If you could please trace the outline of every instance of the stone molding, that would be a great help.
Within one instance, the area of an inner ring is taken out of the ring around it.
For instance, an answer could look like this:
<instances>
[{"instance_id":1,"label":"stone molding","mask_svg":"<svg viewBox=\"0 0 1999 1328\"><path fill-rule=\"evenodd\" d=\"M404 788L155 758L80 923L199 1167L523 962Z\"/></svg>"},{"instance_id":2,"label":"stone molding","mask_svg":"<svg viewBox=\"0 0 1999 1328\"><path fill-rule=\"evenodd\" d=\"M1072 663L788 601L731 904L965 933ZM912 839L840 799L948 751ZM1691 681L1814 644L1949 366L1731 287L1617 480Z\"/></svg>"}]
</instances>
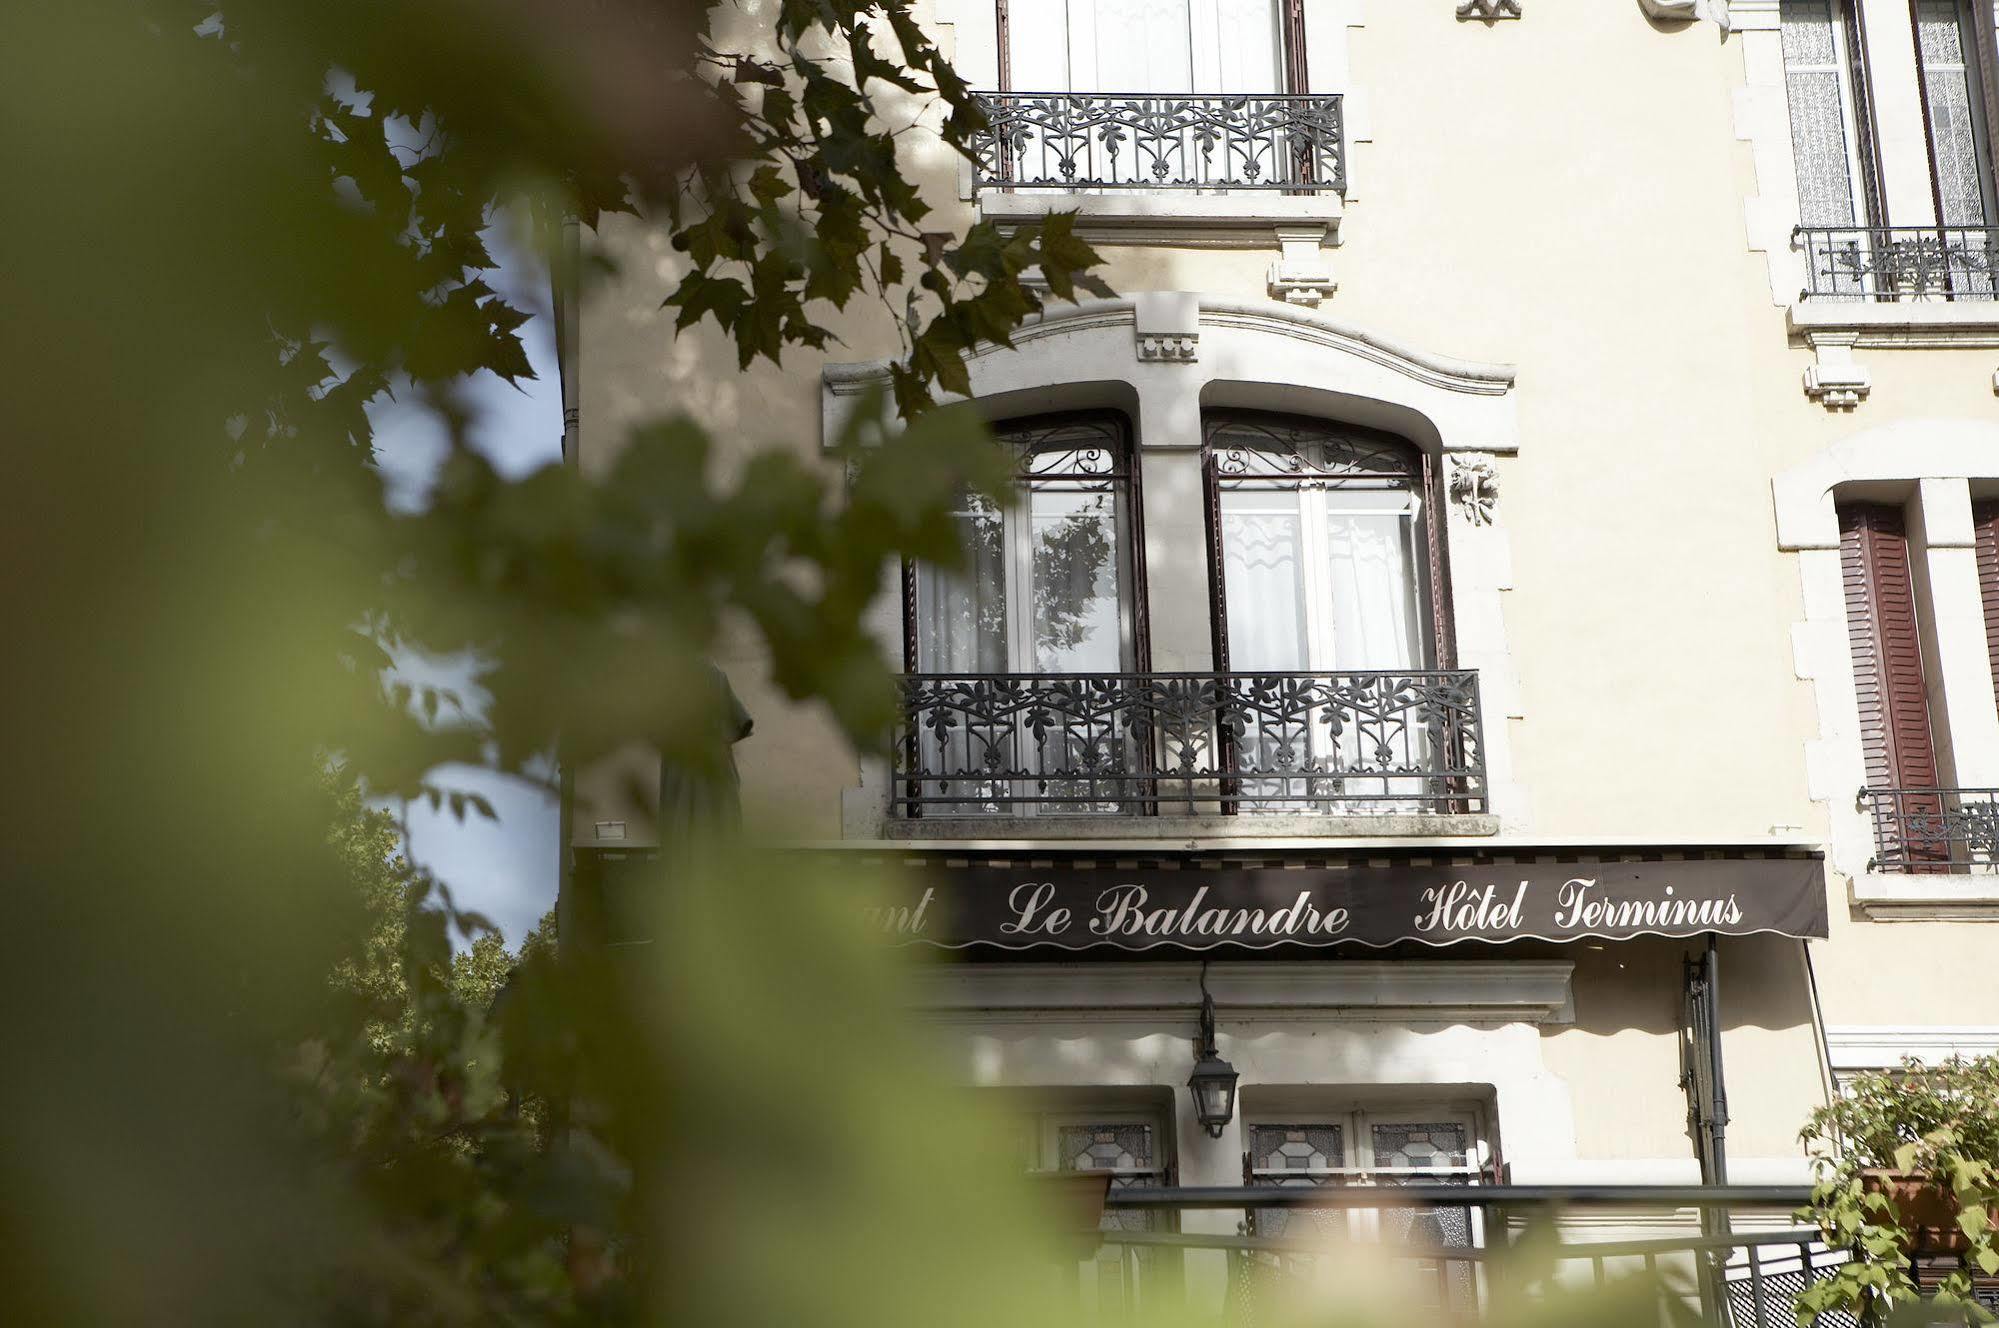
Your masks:
<instances>
[{"instance_id":1,"label":"stone molding","mask_svg":"<svg viewBox=\"0 0 1999 1328\"><path fill-rule=\"evenodd\" d=\"M1956 1054L1969 1057L1999 1054L1999 1026L1891 1025L1883 1026L1829 1026L1824 1030L1830 1068L1836 1072L1854 1072L1895 1068L1905 1056L1915 1056L1930 1064Z\"/></svg>"},{"instance_id":2,"label":"stone molding","mask_svg":"<svg viewBox=\"0 0 1999 1328\"><path fill-rule=\"evenodd\" d=\"M1804 369L1803 380L1806 395L1830 411L1851 410L1865 400L1871 391L1871 377L1865 367L1854 360L1851 354L1856 338L1849 332L1830 332L1810 335L1806 340L1817 355L1816 361Z\"/></svg>"}]
</instances>

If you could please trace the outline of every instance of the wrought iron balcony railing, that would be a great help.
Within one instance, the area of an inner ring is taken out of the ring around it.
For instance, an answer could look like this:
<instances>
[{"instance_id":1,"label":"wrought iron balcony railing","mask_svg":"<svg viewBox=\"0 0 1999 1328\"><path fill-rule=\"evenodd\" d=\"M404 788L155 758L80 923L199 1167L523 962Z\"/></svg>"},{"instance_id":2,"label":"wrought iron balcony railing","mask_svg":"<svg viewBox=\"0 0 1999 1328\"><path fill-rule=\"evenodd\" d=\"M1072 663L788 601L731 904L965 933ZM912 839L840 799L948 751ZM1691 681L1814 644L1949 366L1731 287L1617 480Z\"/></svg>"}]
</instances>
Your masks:
<instances>
[{"instance_id":1,"label":"wrought iron balcony railing","mask_svg":"<svg viewBox=\"0 0 1999 1328\"><path fill-rule=\"evenodd\" d=\"M1876 850L1871 869L1887 873L1999 873L1999 789L1895 789L1862 789L1861 804L1872 812Z\"/></svg>"},{"instance_id":2,"label":"wrought iron balcony railing","mask_svg":"<svg viewBox=\"0 0 1999 1328\"><path fill-rule=\"evenodd\" d=\"M1999 227L1798 227L1793 241L1803 249L1807 263L1807 283L1800 297L1806 300L1860 300L1891 302L1911 300L1988 301L1999 299Z\"/></svg>"},{"instance_id":3,"label":"wrought iron balcony railing","mask_svg":"<svg viewBox=\"0 0 1999 1328\"><path fill-rule=\"evenodd\" d=\"M1824 1245L1819 1231L1798 1227L1790 1214L1808 1201L1809 1188L1773 1186L1531 1186L1450 1184L1419 1173L1368 1177L1306 1178L1266 1187L1172 1188L1111 1187L1101 1227L1101 1246L1078 1267L1091 1302L1124 1315L1198 1308L1190 1259L1226 1259L1226 1277L1206 1282L1229 1322L1255 1322L1259 1303L1297 1308L1300 1296L1323 1293L1328 1267L1351 1277L1361 1255L1372 1253L1424 1300L1434 1322L1477 1325L1503 1293L1527 1290L1521 1279L1546 1277L1541 1261L1552 1261L1557 1272L1543 1284L1602 1285L1609 1277L1646 1276L1656 1287L1658 1322L1697 1323L1706 1328L1794 1328L1799 1294L1856 1255ZM1688 1228L1678 1233L1604 1238L1628 1213L1633 1231L1658 1232L1661 1220ZM1820 1320L1828 1328L1854 1325L1854 1317L1835 1311ZM1183 1223L1183 1215L1199 1212L1223 1217Z\"/></svg>"},{"instance_id":4,"label":"wrought iron balcony railing","mask_svg":"<svg viewBox=\"0 0 1999 1328\"><path fill-rule=\"evenodd\" d=\"M1344 192L1343 98L1336 94L1135 94L990 92L977 94L991 124L978 138L974 168L974 189L1013 188L1183 190L1272 190Z\"/></svg>"},{"instance_id":5,"label":"wrought iron balcony railing","mask_svg":"<svg viewBox=\"0 0 1999 1328\"><path fill-rule=\"evenodd\" d=\"M1477 672L1471 670L1327 673L1226 673L910 675L904 680L894 776L900 815L1109 814L1275 812L1342 814L1483 813L1487 799Z\"/></svg>"}]
</instances>

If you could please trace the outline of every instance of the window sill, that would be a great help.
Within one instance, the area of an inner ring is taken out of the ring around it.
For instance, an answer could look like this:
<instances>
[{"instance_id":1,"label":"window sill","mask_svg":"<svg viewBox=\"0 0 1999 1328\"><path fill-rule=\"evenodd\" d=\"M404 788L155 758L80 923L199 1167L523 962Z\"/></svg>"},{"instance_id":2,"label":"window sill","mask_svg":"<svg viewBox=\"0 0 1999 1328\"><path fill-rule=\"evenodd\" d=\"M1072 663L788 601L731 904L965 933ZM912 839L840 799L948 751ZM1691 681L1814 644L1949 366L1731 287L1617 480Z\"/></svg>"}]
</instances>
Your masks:
<instances>
[{"instance_id":1,"label":"window sill","mask_svg":"<svg viewBox=\"0 0 1999 1328\"><path fill-rule=\"evenodd\" d=\"M1999 874L1911 874L1870 872L1853 877L1852 896L1854 904L1871 919L1878 921L1999 921Z\"/></svg>"},{"instance_id":2,"label":"window sill","mask_svg":"<svg viewBox=\"0 0 1999 1328\"><path fill-rule=\"evenodd\" d=\"M888 818L881 833L891 841L1018 842L1147 842L1241 840L1299 840L1324 848L1344 839L1364 841L1490 837L1499 833L1499 818L1489 814L1373 814L1351 815L1279 814L1275 815L1113 816L928 816L912 819Z\"/></svg>"},{"instance_id":3,"label":"window sill","mask_svg":"<svg viewBox=\"0 0 1999 1328\"><path fill-rule=\"evenodd\" d=\"M1079 234L1094 244L1161 244L1208 248L1276 248L1275 228L1325 227L1322 245L1337 245L1342 211L1341 196L1331 192L1305 195L1247 191L1223 194L1133 190L1070 193L1051 189L1012 193L982 191L974 200L978 218L1005 226L1037 221L1051 211L1077 210Z\"/></svg>"},{"instance_id":4,"label":"window sill","mask_svg":"<svg viewBox=\"0 0 1999 1328\"><path fill-rule=\"evenodd\" d=\"M1952 301L1914 300L1889 303L1827 300L1794 302L1788 310L1791 333L1811 341L1822 335L1841 336L1846 344L1862 348L1999 347L1999 301Z\"/></svg>"}]
</instances>

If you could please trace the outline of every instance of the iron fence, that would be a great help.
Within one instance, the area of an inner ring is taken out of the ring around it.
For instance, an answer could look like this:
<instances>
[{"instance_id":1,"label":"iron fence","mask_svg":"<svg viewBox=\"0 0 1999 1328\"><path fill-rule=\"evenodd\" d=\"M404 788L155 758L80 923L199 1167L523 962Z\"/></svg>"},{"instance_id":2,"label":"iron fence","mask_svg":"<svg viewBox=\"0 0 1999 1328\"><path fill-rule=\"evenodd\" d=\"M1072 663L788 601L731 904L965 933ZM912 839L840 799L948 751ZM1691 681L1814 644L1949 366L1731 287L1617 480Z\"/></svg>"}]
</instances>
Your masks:
<instances>
[{"instance_id":1,"label":"iron fence","mask_svg":"<svg viewBox=\"0 0 1999 1328\"><path fill-rule=\"evenodd\" d=\"M1999 873L1999 789L1890 788L1861 790L1862 808L1871 809L1876 850L1870 869L1888 873Z\"/></svg>"},{"instance_id":2,"label":"iron fence","mask_svg":"<svg viewBox=\"0 0 1999 1328\"><path fill-rule=\"evenodd\" d=\"M974 188L1282 190L1344 192L1343 98L1336 94L1152 94L987 92L976 94L990 125L975 141Z\"/></svg>"},{"instance_id":3,"label":"iron fence","mask_svg":"<svg viewBox=\"0 0 1999 1328\"><path fill-rule=\"evenodd\" d=\"M1220 1311L1219 1322L1249 1324L1263 1318L1261 1299L1285 1294L1287 1279L1310 1277L1315 1261L1364 1248L1412 1275L1437 1323L1476 1323L1505 1279L1536 1261L1553 1260L1558 1282L1602 1284L1616 1276L1643 1273L1656 1280L1662 1298L1711 1328L1795 1328L1798 1295L1852 1256L1824 1244L1816 1230L1797 1227L1792 1214L1809 1199L1803 1186L1546 1186L1470 1185L1403 1176L1365 1183L1286 1186L1113 1188L1107 1199L1100 1246L1079 1268L1098 1308L1121 1310L1124 1318L1151 1310L1202 1308ZM1590 1232L1683 1228L1667 1235L1578 1239L1575 1219L1586 1211ZM1853 1317L1834 1313L1819 1320L1825 1328L1855 1328ZM1530 1260L1510 1259L1532 1232L1537 1237ZM1275 1214L1289 1215L1279 1235L1267 1231ZM1209 1259L1205 1282L1192 1264Z\"/></svg>"},{"instance_id":4,"label":"iron fence","mask_svg":"<svg viewBox=\"0 0 1999 1328\"><path fill-rule=\"evenodd\" d=\"M1285 812L1340 814L1425 814L1483 812L1487 801L1477 672L1464 670L1330 673L1203 673L910 675L904 678L894 774L901 815L1098 814Z\"/></svg>"},{"instance_id":5,"label":"iron fence","mask_svg":"<svg viewBox=\"0 0 1999 1328\"><path fill-rule=\"evenodd\" d=\"M1887 302L1914 300L1989 301L1999 297L1999 227L1805 227L1795 230L1794 239L1806 256L1806 283L1801 299L1869 300Z\"/></svg>"}]
</instances>

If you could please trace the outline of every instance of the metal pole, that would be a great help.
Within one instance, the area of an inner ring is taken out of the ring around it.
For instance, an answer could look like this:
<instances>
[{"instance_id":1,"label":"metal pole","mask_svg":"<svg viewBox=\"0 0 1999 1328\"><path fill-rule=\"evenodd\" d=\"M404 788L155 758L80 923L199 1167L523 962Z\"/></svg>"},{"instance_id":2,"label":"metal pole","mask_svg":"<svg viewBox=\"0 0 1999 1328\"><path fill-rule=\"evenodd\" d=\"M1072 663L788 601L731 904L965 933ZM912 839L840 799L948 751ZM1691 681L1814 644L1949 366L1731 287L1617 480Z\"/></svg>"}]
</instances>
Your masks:
<instances>
[{"instance_id":1,"label":"metal pole","mask_svg":"<svg viewBox=\"0 0 1999 1328\"><path fill-rule=\"evenodd\" d=\"M1726 1127L1729 1120L1723 1066L1718 979L1718 939L1715 933L1708 933L1704 963L1705 969L1704 1000L1707 1010L1709 1073L1713 1100L1708 1122L1710 1151L1713 1167L1712 1183L1725 1186L1728 1182L1726 1154Z\"/></svg>"}]
</instances>

